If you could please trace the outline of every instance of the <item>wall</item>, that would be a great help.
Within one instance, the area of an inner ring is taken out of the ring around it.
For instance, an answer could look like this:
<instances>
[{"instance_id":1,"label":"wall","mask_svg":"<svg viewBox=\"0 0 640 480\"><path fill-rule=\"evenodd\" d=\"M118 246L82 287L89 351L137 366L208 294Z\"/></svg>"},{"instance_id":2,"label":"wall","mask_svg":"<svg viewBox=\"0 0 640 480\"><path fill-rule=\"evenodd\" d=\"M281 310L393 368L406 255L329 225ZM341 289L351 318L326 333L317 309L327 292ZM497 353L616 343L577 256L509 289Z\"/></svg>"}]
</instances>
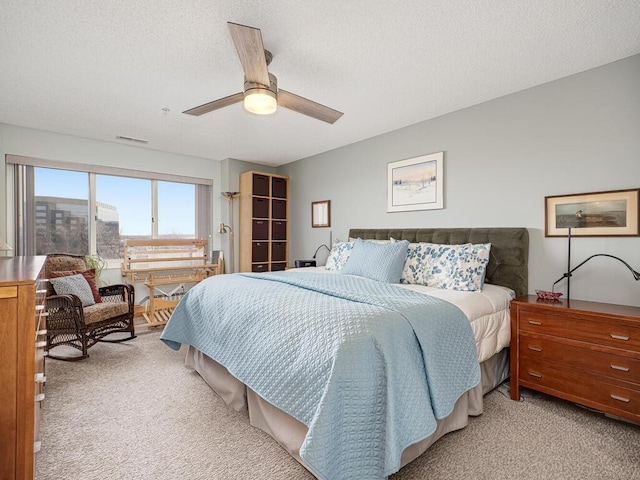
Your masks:
<instances>
[{"instance_id":1,"label":"wall","mask_svg":"<svg viewBox=\"0 0 640 480\"><path fill-rule=\"evenodd\" d=\"M218 234L221 238L221 246L225 253L225 270L227 273L239 271L239 236L236 235L239 224L239 198L233 199L233 222L229 222L231 207L228 200L225 200L222 209L222 216L220 221L231 226L233 230L233 235L229 234L222 235ZM240 174L249 171L257 171L269 173L276 173L275 167L229 158L221 161L221 192L239 192L239 188ZM230 267L229 253L230 251L230 244L232 237L234 241L234 265L232 270Z\"/></svg>"},{"instance_id":2,"label":"wall","mask_svg":"<svg viewBox=\"0 0 640 480\"><path fill-rule=\"evenodd\" d=\"M530 230L529 290L549 289L566 269L566 238L544 238L544 196L623 189L640 188L640 55L504 97L280 167L277 172L291 177L291 260L310 258L319 244L328 243L330 230L335 238L346 239L349 228L426 227L480 227L523 226ZM440 210L386 213L386 163L439 151L445 151L445 208ZM607 302L640 305L640 285L623 265L611 259L601 257L592 260L575 273L571 283L572 297ZM573 266L594 253L608 253L622 258L640 271L640 238L575 238L572 244ZM310 225L310 202L331 199L331 229L314 229Z\"/></svg>"}]
</instances>

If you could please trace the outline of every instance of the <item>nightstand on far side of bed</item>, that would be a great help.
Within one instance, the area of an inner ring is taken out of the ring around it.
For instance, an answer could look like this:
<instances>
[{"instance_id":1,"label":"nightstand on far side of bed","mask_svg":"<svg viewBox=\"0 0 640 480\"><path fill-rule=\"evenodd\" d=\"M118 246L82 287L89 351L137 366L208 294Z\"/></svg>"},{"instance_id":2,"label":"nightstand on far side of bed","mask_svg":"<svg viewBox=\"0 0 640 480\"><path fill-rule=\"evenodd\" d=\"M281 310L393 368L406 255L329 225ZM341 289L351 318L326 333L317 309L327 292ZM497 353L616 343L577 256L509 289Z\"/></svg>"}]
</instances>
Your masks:
<instances>
[{"instance_id":1,"label":"nightstand on far side of bed","mask_svg":"<svg viewBox=\"0 0 640 480\"><path fill-rule=\"evenodd\" d=\"M534 294L517 298L511 302L511 398L517 401L520 397L520 387L526 387L636 422L640 424L640 307L617 305L576 300L540 301Z\"/></svg>"},{"instance_id":2,"label":"nightstand on far side of bed","mask_svg":"<svg viewBox=\"0 0 640 480\"><path fill-rule=\"evenodd\" d=\"M315 267L316 265L316 260L295 260L294 263L295 268L310 267Z\"/></svg>"}]
</instances>

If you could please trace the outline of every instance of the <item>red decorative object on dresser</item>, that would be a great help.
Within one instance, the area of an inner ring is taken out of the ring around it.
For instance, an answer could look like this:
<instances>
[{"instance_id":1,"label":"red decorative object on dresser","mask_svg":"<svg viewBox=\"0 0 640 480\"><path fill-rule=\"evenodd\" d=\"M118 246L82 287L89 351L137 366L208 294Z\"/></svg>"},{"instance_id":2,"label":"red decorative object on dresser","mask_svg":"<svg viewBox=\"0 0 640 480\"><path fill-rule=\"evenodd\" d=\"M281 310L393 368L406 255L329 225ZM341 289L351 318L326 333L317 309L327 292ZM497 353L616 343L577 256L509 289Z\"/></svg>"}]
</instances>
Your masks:
<instances>
[{"instance_id":1,"label":"red decorative object on dresser","mask_svg":"<svg viewBox=\"0 0 640 480\"><path fill-rule=\"evenodd\" d=\"M640 423L640 307L627 306L575 300L540 301L534 294L517 298L511 304L511 398L517 401L520 397L520 387L526 387L570 401Z\"/></svg>"}]
</instances>

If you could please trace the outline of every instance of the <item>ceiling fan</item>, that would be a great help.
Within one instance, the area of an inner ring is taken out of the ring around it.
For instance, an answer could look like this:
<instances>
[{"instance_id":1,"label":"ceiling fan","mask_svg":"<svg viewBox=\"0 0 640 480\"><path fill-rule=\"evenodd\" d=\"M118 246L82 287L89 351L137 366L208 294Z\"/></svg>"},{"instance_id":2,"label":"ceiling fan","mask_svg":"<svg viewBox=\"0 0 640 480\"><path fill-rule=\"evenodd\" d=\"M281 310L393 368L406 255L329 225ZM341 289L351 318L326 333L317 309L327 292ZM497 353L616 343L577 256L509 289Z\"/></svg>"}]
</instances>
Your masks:
<instances>
[{"instance_id":1,"label":"ceiling fan","mask_svg":"<svg viewBox=\"0 0 640 480\"><path fill-rule=\"evenodd\" d=\"M273 74L269 73L267 68L273 57L271 53L264 48L260 29L234 23L228 21L228 26L243 69L245 78L243 91L190 109L182 113L197 116L243 101L245 109L255 114L270 114L275 112L278 106L289 109L331 124L335 123L344 113L281 89L277 88L277 79Z\"/></svg>"}]
</instances>

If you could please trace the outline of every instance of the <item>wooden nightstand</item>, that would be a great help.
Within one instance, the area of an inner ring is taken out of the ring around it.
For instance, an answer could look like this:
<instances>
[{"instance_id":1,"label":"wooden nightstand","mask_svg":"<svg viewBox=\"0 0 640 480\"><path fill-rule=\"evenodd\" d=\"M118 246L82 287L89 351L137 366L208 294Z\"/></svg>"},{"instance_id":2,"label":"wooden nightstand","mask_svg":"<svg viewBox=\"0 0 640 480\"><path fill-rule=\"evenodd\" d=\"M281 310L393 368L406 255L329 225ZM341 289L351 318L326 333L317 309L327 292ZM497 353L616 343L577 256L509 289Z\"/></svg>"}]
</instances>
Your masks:
<instances>
[{"instance_id":1,"label":"wooden nightstand","mask_svg":"<svg viewBox=\"0 0 640 480\"><path fill-rule=\"evenodd\" d=\"M511 399L519 400L521 386L529 388L640 423L640 307L624 306L575 300L550 302L539 301L536 296L529 295L518 298L511 302Z\"/></svg>"},{"instance_id":2,"label":"wooden nightstand","mask_svg":"<svg viewBox=\"0 0 640 480\"><path fill-rule=\"evenodd\" d=\"M316 265L316 260L295 260L294 264L295 268L310 267L315 267Z\"/></svg>"}]
</instances>

